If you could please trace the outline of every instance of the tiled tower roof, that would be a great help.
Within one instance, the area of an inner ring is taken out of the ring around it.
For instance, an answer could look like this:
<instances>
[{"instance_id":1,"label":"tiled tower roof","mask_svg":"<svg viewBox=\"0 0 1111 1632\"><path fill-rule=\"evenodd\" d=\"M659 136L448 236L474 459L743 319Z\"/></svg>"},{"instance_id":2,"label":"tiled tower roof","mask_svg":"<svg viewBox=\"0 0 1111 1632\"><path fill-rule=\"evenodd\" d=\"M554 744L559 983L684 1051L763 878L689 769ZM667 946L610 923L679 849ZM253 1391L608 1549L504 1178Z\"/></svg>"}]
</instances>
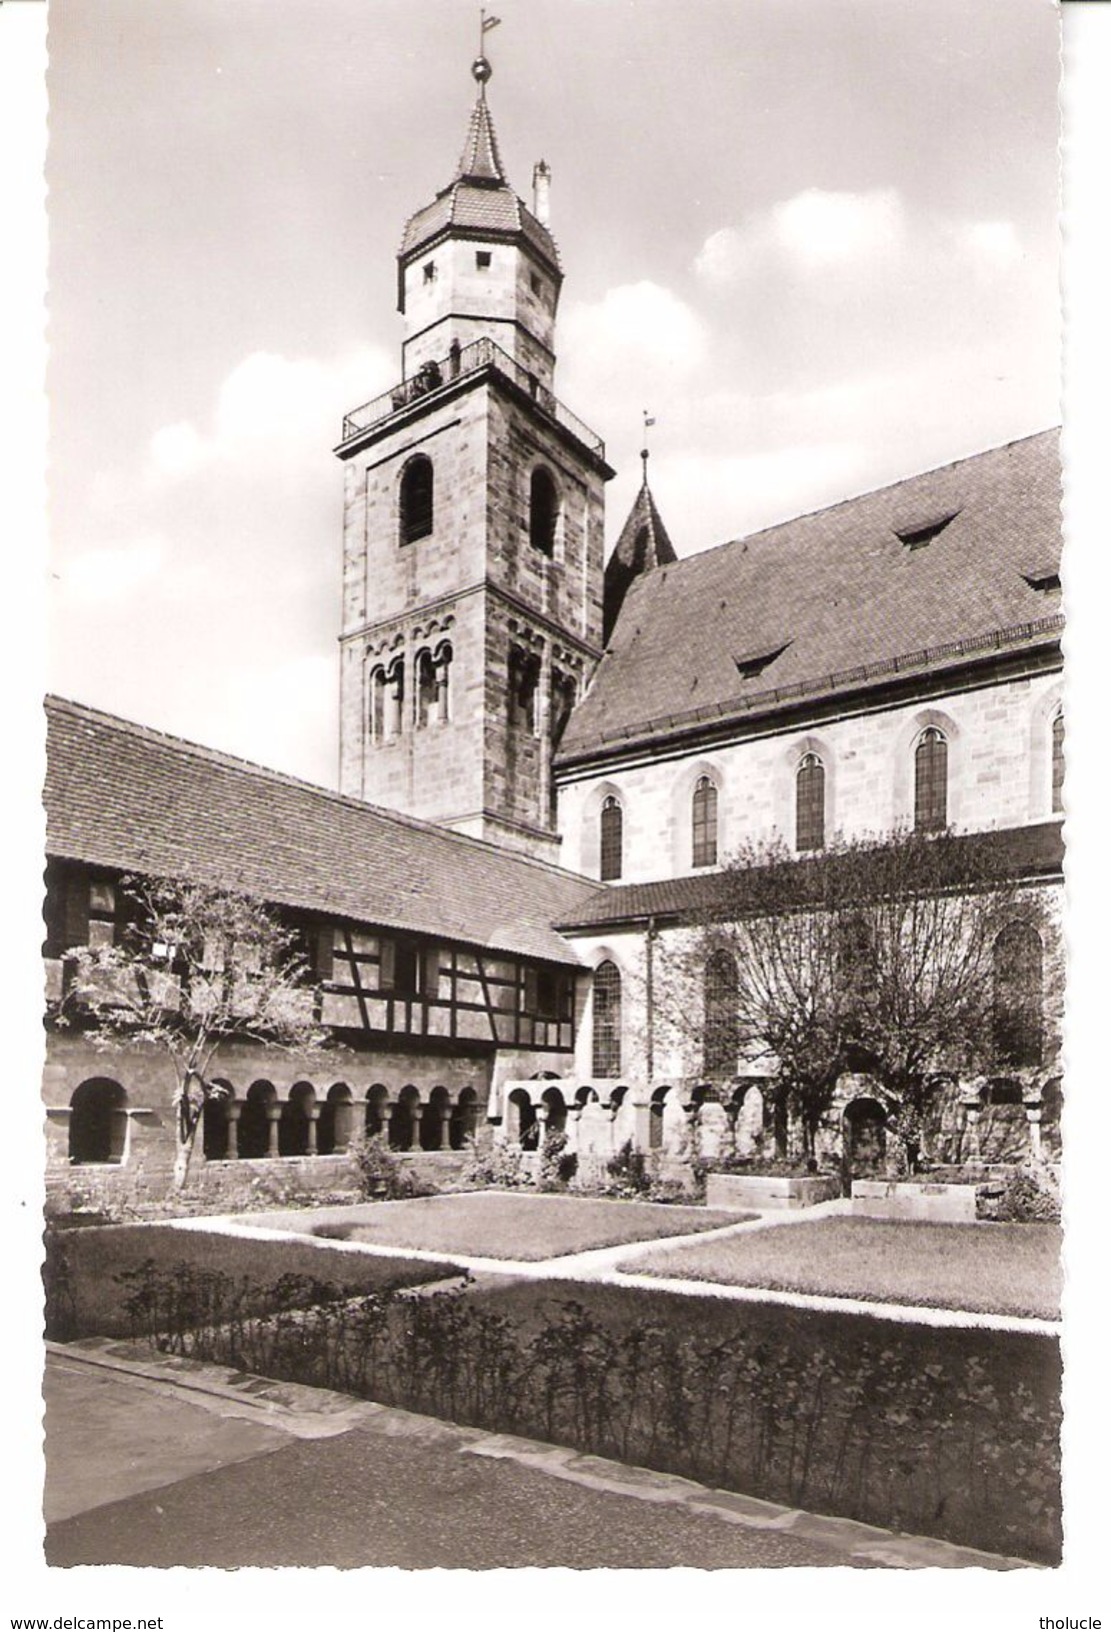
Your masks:
<instances>
[{"instance_id":1,"label":"tiled tower roof","mask_svg":"<svg viewBox=\"0 0 1111 1632\"><path fill-rule=\"evenodd\" d=\"M419 210L407 221L399 254L404 261L453 229L485 236L520 237L558 274L560 262L553 236L509 186L504 172L492 118L485 96L481 90L471 114L467 134L457 171L451 183L437 194L433 201Z\"/></svg>"},{"instance_id":2,"label":"tiled tower roof","mask_svg":"<svg viewBox=\"0 0 1111 1632\"><path fill-rule=\"evenodd\" d=\"M630 585L634 580L657 567L675 563L678 558L650 491L645 467L644 480L605 569L603 607L603 639L607 643Z\"/></svg>"}]
</instances>

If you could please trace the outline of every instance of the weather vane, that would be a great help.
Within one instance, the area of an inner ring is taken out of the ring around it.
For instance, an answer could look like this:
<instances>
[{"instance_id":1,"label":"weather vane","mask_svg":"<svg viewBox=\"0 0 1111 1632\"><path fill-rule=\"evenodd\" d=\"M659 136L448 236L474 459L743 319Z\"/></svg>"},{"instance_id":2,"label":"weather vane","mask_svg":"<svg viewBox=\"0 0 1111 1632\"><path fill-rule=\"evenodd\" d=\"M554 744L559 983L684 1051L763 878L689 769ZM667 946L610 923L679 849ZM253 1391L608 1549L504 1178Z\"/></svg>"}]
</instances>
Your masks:
<instances>
[{"instance_id":1,"label":"weather vane","mask_svg":"<svg viewBox=\"0 0 1111 1632\"><path fill-rule=\"evenodd\" d=\"M484 43L486 33L499 25L501 19L492 15L488 16L483 8L480 12L480 30L478 55L472 65L472 74L483 90L492 73L492 68L485 54Z\"/></svg>"},{"instance_id":2,"label":"weather vane","mask_svg":"<svg viewBox=\"0 0 1111 1632\"><path fill-rule=\"evenodd\" d=\"M645 408L642 412L643 426L641 458L643 463L644 480L647 481L647 467L649 455L648 440L648 430L656 424L655 418L650 416Z\"/></svg>"}]
</instances>

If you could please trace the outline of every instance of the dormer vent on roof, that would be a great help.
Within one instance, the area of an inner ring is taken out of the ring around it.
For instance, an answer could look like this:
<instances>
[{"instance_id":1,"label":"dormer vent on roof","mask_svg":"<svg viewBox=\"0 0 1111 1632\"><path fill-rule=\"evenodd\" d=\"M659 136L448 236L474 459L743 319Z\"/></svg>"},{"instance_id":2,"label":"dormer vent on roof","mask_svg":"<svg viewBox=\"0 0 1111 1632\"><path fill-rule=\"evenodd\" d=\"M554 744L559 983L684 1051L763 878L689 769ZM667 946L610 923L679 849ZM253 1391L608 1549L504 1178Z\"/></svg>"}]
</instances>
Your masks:
<instances>
[{"instance_id":1,"label":"dormer vent on roof","mask_svg":"<svg viewBox=\"0 0 1111 1632\"><path fill-rule=\"evenodd\" d=\"M955 518L961 512L953 511L910 526L895 528L896 535L907 548L914 550L924 547L933 541Z\"/></svg>"},{"instance_id":2,"label":"dormer vent on roof","mask_svg":"<svg viewBox=\"0 0 1111 1632\"><path fill-rule=\"evenodd\" d=\"M788 640L773 649L761 648L759 651L735 655L733 660L740 676L745 680L758 676L780 657L792 642Z\"/></svg>"},{"instance_id":3,"label":"dormer vent on roof","mask_svg":"<svg viewBox=\"0 0 1111 1632\"><path fill-rule=\"evenodd\" d=\"M1024 571L1021 575L1030 588L1039 592L1048 593L1061 590L1061 582L1058 567L1049 564L1029 571Z\"/></svg>"}]
</instances>

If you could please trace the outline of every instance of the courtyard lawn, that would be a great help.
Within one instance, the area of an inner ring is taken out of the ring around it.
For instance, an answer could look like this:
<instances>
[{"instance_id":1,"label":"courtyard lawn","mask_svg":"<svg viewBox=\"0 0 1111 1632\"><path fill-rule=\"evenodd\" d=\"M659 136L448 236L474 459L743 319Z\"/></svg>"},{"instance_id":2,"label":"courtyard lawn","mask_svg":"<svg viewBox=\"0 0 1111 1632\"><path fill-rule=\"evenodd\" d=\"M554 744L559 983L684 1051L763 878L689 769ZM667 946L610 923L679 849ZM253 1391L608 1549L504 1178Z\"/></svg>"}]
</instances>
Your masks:
<instances>
[{"instance_id":1,"label":"courtyard lawn","mask_svg":"<svg viewBox=\"0 0 1111 1632\"><path fill-rule=\"evenodd\" d=\"M295 1213L256 1215L242 1220L245 1225L303 1231L333 1239L475 1257L536 1261L600 1248L703 1231L743 1221L744 1215L699 1207L488 1191Z\"/></svg>"},{"instance_id":2,"label":"courtyard lawn","mask_svg":"<svg viewBox=\"0 0 1111 1632\"><path fill-rule=\"evenodd\" d=\"M1061 1292L1061 1231L1056 1225L948 1224L838 1218L779 1226L718 1240L646 1253L622 1264L625 1272L786 1291L999 1314L1058 1318Z\"/></svg>"}]
</instances>

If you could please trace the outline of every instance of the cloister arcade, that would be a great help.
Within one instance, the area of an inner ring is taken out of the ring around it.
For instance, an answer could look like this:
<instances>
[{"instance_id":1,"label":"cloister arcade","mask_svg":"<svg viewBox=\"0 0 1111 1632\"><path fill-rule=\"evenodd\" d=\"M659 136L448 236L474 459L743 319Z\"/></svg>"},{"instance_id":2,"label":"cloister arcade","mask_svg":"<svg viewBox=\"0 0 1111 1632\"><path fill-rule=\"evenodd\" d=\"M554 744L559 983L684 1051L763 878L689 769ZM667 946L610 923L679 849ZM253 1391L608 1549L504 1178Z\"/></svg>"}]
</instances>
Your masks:
<instances>
[{"instance_id":1,"label":"cloister arcade","mask_svg":"<svg viewBox=\"0 0 1111 1632\"><path fill-rule=\"evenodd\" d=\"M221 1093L209 1099L204 1112L204 1155L210 1161L244 1159L344 1155L357 1134L386 1137L390 1149L401 1152L462 1150L474 1140L480 1119L477 1090L467 1086L453 1093L440 1084L425 1092L409 1083L394 1095L384 1084L373 1084L364 1091L340 1081L323 1090L306 1081L294 1083L283 1100L272 1082L256 1080L241 1097L228 1082L220 1083Z\"/></svg>"},{"instance_id":2,"label":"cloister arcade","mask_svg":"<svg viewBox=\"0 0 1111 1632\"><path fill-rule=\"evenodd\" d=\"M377 1083L362 1091L340 1081L324 1088L307 1081L295 1081L283 1096L272 1081L257 1079L242 1092L226 1079L218 1079L204 1110L200 1147L207 1162L344 1155L356 1134L386 1135L391 1149L401 1152L461 1151L474 1140L479 1124L478 1090L466 1086L453 1093L440 1084L425 1092L410 1083L393 1096L387 1086ZM65 1125L69 1165L119 1165L128 1160L131 1122L149 1115L134 1106L121 1082L92 1077L80 1083L71 1095L69 1106L51 1114Z\"/></svg>"}]
</instances>

